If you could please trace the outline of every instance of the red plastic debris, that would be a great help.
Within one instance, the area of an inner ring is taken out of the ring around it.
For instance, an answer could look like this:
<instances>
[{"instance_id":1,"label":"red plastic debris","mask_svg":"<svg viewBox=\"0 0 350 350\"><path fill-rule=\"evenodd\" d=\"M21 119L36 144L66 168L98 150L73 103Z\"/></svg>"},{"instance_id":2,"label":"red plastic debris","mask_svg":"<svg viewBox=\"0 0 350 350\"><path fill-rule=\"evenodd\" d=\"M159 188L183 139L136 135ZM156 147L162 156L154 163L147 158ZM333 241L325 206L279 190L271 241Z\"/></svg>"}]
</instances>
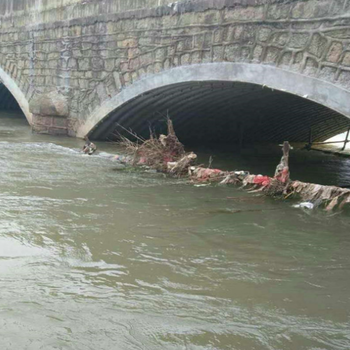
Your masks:
<instances>
[{"instance_id":1,"label":"red plastic debris","mask_svg":"<svg viewBox=\"0 0 350 350\"><path fill-rule=\"evenodd\" d=\"M277 175L276 176L275 178L281 182L283 183L287 183L289 180L289 169L288 167L284 167L281 172Z\"/></svg>"},{"instance_id":2,"label":"red plastic debris","mask_svg":"<svg viewBox=\"0 0 350 350\"><path fill-rule=\"evenodd\" d=\"M255 177L253 181L254 184L258 184L264 186L266 186L270 184L271 180L271 178L267 176L258 175L256 176Z\"/></svg>"}]
</instances>

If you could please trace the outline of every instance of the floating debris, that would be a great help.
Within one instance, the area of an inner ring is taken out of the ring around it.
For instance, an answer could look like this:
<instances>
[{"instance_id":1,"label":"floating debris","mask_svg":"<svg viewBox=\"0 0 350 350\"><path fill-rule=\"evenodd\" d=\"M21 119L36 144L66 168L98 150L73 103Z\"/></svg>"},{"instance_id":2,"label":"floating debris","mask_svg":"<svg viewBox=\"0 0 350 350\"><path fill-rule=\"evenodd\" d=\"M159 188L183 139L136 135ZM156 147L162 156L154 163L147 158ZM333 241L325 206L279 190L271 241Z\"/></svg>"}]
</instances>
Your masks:
<instances>
[{"instance_id":1,"label":"floating debris","mask_svg":"<svg viewBox=\"0 0 350 350\"><path fill-rule=\"evenodd\" d=\"M300 203L292 206L295 208L303 208L310 209L310 210L314 209L314 204L310 202L304 202Z\"/></svg>"},{"instance_id":2,"label":"floating debris","mask_svg":"<svg viewBox=\"0 0 350 350\"><path fill-rule=\"evenodd\" d=\"M158 137L150 130L150 138L146 140L130 132L136 140L135 142L122 135L118 134L120 140L118 144L123 147L128 155L124 160L125 161L134 165L142 165L150 167L159 171L175 175L181 175L187 171L187 167L198 157L193 152L186 154L184 147L177 137L174 130L172 121L168 118L167 122L168 132L166 136L162 134Z\"/></svg>"},{"instance_id":3,"label":"floating debris","mask_svg":"<svg viewBox=\"0 0 350 350\"><path fill-rule=\"evenodd\" d=\"M97 148L95 144L91 142L87 136L84 137L85 143L82 150L86 154L91 155L96 152Z\"/></svg>"},{"instance_id":4,"label":"floating debris","mask_svg":"<svg viewBox=\"0 0 350 350\"><path fill-rule=\"evenodd\" d=\"M123 157L119 156L117 157L121 162L129 164L133 166L144 166L174 176L188 177L190 181L198 187L208 184L215 183L222 185L226 185L231 184L240 186L247 189L251 193L262 193L266 195L283 199L287 199L291 197L302 199L303 202L296 205L297 208L302 208L313 209L317 207L324 206L326 211L331 211L336 208L342 209L346 204L350 204L350 189L333 186L325 186L316 184L290 180L289 157L289 153L292 148L287 140L281 145L283 154L280 162L277 166L273 177L261 175L254 175L245 170L235 171L224 171L220 169L213 169L195 165L197 155L192 152L186 153L184 147L178 139L175 133L172 122L169 118L167 121L168 131L167 135L161 135L157 137L150 131L150 138L145 140L132 133L132 136L138 140L135 142L121 135L118 145L123 147L128 155Z\"/></svg>"}]
</instances>

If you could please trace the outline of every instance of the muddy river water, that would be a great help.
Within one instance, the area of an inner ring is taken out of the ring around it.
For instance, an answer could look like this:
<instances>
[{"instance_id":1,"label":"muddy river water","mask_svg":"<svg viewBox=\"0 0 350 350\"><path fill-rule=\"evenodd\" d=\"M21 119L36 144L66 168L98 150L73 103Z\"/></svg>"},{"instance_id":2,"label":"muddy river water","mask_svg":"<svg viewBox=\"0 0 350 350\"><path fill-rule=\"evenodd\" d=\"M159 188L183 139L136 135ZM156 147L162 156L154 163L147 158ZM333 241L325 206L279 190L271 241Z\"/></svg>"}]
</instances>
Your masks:
<instances>
[{"instance_id":1,"label":"muddy river water","mask_svg":"<svg viewBox=\"0 0 350 350\"><path fill-rule=\"evenodd\" d=\"M0 349L23 350L53 349L98 350L179 349L296 350L308 349L350 350L350 214L330 215L320 211L309 212L293 208L291 203L262 198L233 187L196 187L181 180L165 178L158 174L135 172L121 169L109 157L117 151L111 145L99 143L99 154L90 157L80 154L81 140L32 135L24 119L0 118ZM297 152L291 157L292 177L315 182L350 185L350 161L317 153ZM265 154L234 156L224 152L215 154L213 165L265 173L272 173L281 156ZM206 158L210 151L202 150L202 157Z\"/></svg>"}]
</instances>

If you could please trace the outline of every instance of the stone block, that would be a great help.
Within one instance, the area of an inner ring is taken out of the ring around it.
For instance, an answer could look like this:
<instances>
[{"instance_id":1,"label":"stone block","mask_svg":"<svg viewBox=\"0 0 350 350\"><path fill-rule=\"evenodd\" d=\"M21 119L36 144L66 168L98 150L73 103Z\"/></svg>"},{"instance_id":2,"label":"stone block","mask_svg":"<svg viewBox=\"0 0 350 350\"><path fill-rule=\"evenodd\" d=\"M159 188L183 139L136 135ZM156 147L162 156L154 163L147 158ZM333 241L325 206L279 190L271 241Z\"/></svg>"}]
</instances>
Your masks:
<instances>
[{"instance_id":1,"label":"stone block","mask_svg":"<svg viewBox=\"0 0 350 350\"><path fill-rule=\"evenodd\" d=\"M271 4L268 8L267 14L267 18L270 19L277 20L284 19L288 18L291 7L291 4L288 4L279 3L275 4Z\"/></svg>"},{"instance_id":2,"label":"stone block","mask_svg":"<svg viewBox=\"0 0 350 350\"><path fill-rule=\"evenodd\" d=\"M98 53L98 54L100 57L106 59L104 58L110 57L110 51L104 49L100 49Z\"/></svg>"},{"instance_id":3,"label":"stone block","mask_svg":"<svg viewBox=\"0 0 350 350\"><path fill-rule=\"evenodd\" d=\"M345 0L333 0L332 3L333 3L331 7L330 11L332 15L339 15L339 14L343 15L344 13L344 3L347 1Z\"/></svg>"},{"instance_id":4,"label":"stone block","mask_svg":"<svg viewBox=\"0 0 350 350\"><path fill-rule=\"evenodd\" d=\"M94 57L91 59L92 69L92 70L96 70L99 71L104 70L104 60L102 58L98 57Z\"/></svg>"},{"instance_id":5,"label":"stone block","mask_svg":"<svg viewBox=\"0 0 350 350\"><path fill-rule=\"evenodd\" d=\"M51 76L46 76L45 79L45 86L52 86L53 84L53 77Z\"/></svg>"},{"instance_id":6,"label":"stone block","mask_svg":"<svg viewBox=\"0 0 350 350\"><path fill-rule=\"evenodd\" d=\"M241 47L241 59L245 60L249 59L251 51L251 48L249 47Z\"/></svg>"},{"instance_id":7,"label":"stone block","mask_svg":"<svg viewBox=\"0 0 350 350\"><path fill-rule=\"evenodd\" d=\"M292 18L300 19L315 18L321 18L328 15L330 9L331 1L327 0L310 0L306 2L296 2L292 10Z\"/></svg>"},{"instance_id":8,"label":"stone block","mask_svg":"<svg viewBox=\"0 0 350 350\"><path fill-rule=\"evenodd\" d=\"M327 40L322 36L319 34L317 33L312 36L311 42L309 46L308 51L318 57L321 57L325 50L327 44Z\"/></svg>"},{"instance_id":9,"label":"stone block","mask_svg":"<svg viewBox=\"0 0 350 350\"><path fill-rule=\"evenodd\" d=\"M269 37L272 32L273 31L269 28L262 28L256 33L258 33L257 36L258 41L265 42L269 39Z\"/></svg>"},{"instance_id":10,"label":"stone block","mask_svg":"<svg viewBox=\"0 0 350 350\"><path fill-rule=\"evenodd\" d=\"M144 66L147 65L151 64L153 61L153 52L149 52L145 54L142 54L140 57L140 65Z\"/></svg>"},{"instance_id":11,"label":"stone block","mask_svg":"<svg viewBox=\"0 0 350 350\"><path fill-rule=\"evenodd\" d=\"M224 37L223 39L225 42L229 42L233 41L234 37L235 28L232 26L230 26L225 28Z\"/></svg>"},{"instance_id":12,"label":"stone block","mask_svg":"<svg viewBox=\"0 0 350 350\"><path fill-rule=\"evenodd\" d=\"M172 60L173 59L169 58L165 60L163 64L163 68L166 69L170 69L172 65Z\"/></svg>"},{"instance_id":13,"label":"stone block","mask_svg":"<svg viewBox=\"0 0 350 350\"><path fill-rule=\"evenodd\" d=\"M177 56L174 56L172 60L173 66L180 66L181 64L180 57L176 55Z\"/></svg>"},{"instance_id":14,"label":"stone block","mask_svg":"<svg viewBox=\"0 0 350 350\"><path fill-rule=\"evenodd\" d=\"M178 19L178 26L184 27L187 26L192 25L196 23L196 18L195 13L189 12L187 13L183 13Z\"/></svg>"},{"instance_id":15,"label":"stone block","mask_svg":"<svg viewBox=\"0 0 350 350\"><path fill-rule=\"evenodd\" d=\"M136 47L138 43L136 38L128 38L130 39L121 40L123 41L118 41L118 47L121 48L125 48Z\"/></svg>"},{"instance_id":16,"label":"stone block","mask_svg":"<svg viewBox=\"0 0 350 350\"><path fill-rule=\"evenodd\" d=\"M344 70L342 70L339 75L337 82L338 83L344 87L346 88L350 88L350 71Z\"/></svg>"},{"instance_id":17,"label":"stone block","mask_svg":"<svg viewBox=\"0 0 350 350\"><path fill-rule=\"evenodd\" d=\"M281 32L277 33L275 33L271 36L270 43L276 45L280 46L284 46L287 42L289 37L289 33Z\"/></svg>"},{"instance_id":18,"label":"stone block","mask_svg":"<svg viewBox=\"0 0 350 350\"><path fill-rule=\"evenodd\" d=\"M139 48L137 47L132 47L134 48L129 48L127 51L127 55L128 59L131 59L139 56L140 54L141 53Z\"/></svg>"},{"instance_id":19,"label":"stone block","mask_svg":"<svg viewBox=\"0 0 350 350\"><path fill-rule=\"evenodd\" d=\"M79 88L82 89L88 89L88 81L85 79L80 79L78 80L79 86Z\"/></svg>"},{"instance_id":20,"label":"stone block","mask_svg":"<svg viewBox=\"0 0 350 350\"><path fill-rule=\"evenodd\" d=\"M120 65L120 70L123 72L125 72L129 70L129 62L121 62Z\"/></svg>"},{"instance_id":21,"label":"stone block","mask_svg":"<svg viewBox=\"0 0 350 350\"><path fill-rule=\"evenodd\" d=\"M87 51L87 50L91 50L92 46L92 43L87 41L84 41L82 44L82 50Z\"/></svg>"},{"instance_id":22,"label":"stone block","mask_svg":"<svg viewBox=\"0 0 350 350\"><path fill-rule=\"evenodd\" d=\"M159 48L155 50L155 60L158 61L163 61L167 56L167 48L165 47L163 48Z\"/></svg>"},{"instance_id":23,"label":"stone block","mask_svg":"<svg viewBox=\"0 0 350 350\"><path fill-rule=\"evenodd\" d=\"M115 60L114 58L110 58L105 60L105 67L106 71L113 71L115 68Z\"/></svg>"},{"instance_id":24,"label":"stone block","mask_svg":"<svg viewBox=\"0 0 350 350\"><path fill-rule=\"evenodd\" d=\"M308 57L306 60L304 70L304 74L306 74L312 76L316 76L317 72L318 72L318 68L319 64L318 63L314 58Z\"/></svg>"},{"instance_id":25,"label":"stone block","mask_svg":"<svg viewBox=\"0 0 350 350\"><path fill-rule=\"evenodd\" d=\"M227 9L225 12L224 20L227 22L235 21L239 20L243 21L244 20L262 20L264 17L264 6L237 6Z\"/></svg>"},{"instance_id":26,"label":"stone block","mask_svg":"<svg viewBox=\"0 0 350 350\"><path fill-rule=\"evenodd\" d=\"M214 44L221 43L223 42L224 34L224 29L222 28L218 28L214 30L213 35L213 42Z\"/></svg>"},{"instance_id":27,"label":"stone block","mask_svg":"<svg viewBox=\"0 0 350 350\"><path fill-rule=\"evenodd\" d=\"M202 62L204 63L208 63L212 61L211 52L211 50L206 50L202 52Z\"/></svg>"},{"instance_id":28,"label":"stone block","mask_svg":"<svg viewBox=\"0 0 350 350\"><path fill-rule=\"evenodd\" d=\"M138 41L140 47L145 46L149 47L150 46L153 44L153 38L151 37L140 37ZM117 46L120 47L120 45Z\"/></svg>"},{"instance_id":29,"label":"stone block","mask_svg":"<svg viewBox=\"0 0 350 350\"><path fill-rule=\"evenodd\" d=\"M284 52L281 56L280 60L279 65L282 66L288 67L291 63L292 57L292 53L290 52Z\"/></svg>"},{"instance_id":30,"label":"stone block","mask_svg":"<svg viewBox=\"0 0 350 350\"><path fill-rule=\"evenodd\" d=\"M194 64L198 64L202 62L202 55L200 51L195 51L197 52L193 52L191 56L191 63Z\"/></svg>"},{"instance_id":31,"label":"stone block","mask_svg":"<svg viewBox=\"0 0 350 350\"><path fill-rule=\"evenodd\" d=\"M67 125L67 120L63 118L55 118L53 119L54 123L54 126L62 128L60 127L64 127L64 129Z\"/></svg>"},{"instance_id":32,"label":"stone block","mask_svg":"<svg viewBox=\"0 0 350 350\"><path fill-rule=\"evenodd\" d=\"M34 77L34 81L36 86L44 85L45 83L45 77L37 75L35 76Z\"/></svg>"},{"instance_id":33,"label":"stone block","mask_svg":"<svg viewBox=\"0 0 350 350\"><path fill-rule=\"evenodd\" d=\"M67 98L57 91L52 91L52 92L34 97L30 102L30 111L35 114L42 116L68 117L69 113Z\"/></svg>"},{"instance_id":34,"label":"stone block","mask_svg":"<svg viewBox=\"0 0 350 350\"><path fill-rule=\"evenodd\" d=\"M293 64L294 63L298 63L298 64L302 62L304 57L304 53L302 52L297 52L294 56Z\"/></svg>"},{"instance_id":35,"label":"stone block","mask_svg":"<svg viewBox=\"0 0 350 350\"><path fill-rule=\"evenodd\" d=\"M224 47L222 46L213 46L212 51L213 54L212 58L214 62L222 61L223 59L224 51Z\"/></svg>"},{"instance_id":36,"label":"stone block","mask_svg":"<svg viewBox=\"0 0 350 350\"><path fill-rule=\"evenodd\" d=\"M239 41L243 44L254 44L255 40L255 35L257 30L256 26L252 25L246 25L242 28L244 29L240 37L240 39Z\"/></svg>"},{"instance_id":37,"label":"stone block","mask_svg":"<svg viewBox=\"0 0 350 350\"><path fill-rule=\"evenodd\" d=\"M350 36L350 30L349 28L346 28L342 29L333 29L325 31L325 36L331 38L343 40L341 39L348 39Z\"/></svg>"},{"instance_id":38,"label":"stone block","mask_svg":"<svg viewBox=\"0 0 350 350\"><path fill-rule=\"evenodd\" d=\"M198 34L200 35L195 35L193 38L193 46L195 49L199 49L203 48L204 44L204 42L205 34Z\"/></svg>"},{"instance_id":39,"label":"stone block","mask_svg":"<svg viewBox=\"0 0 350 350\"><path fill-rule=\"evenodd\" d=\"M74 58L69 58L68 62L67 67L69 70L77 69L77 60Z\"/></svg>"},{"instance_id":40,"label":"stone block","mask_svg":"<svg viewBox=\"0 0 350 350\"><path fill-rule=\"evenodd\" d=\"M343 50L343 46L341 42L333 42L331 45L329 50L327 54L326 60L329 62L336 63L338 62Z\"/></svg>"},{"instance_id":41,"label":"stone block","mask_svg":"<svg viewBox=\"0 0 350 350\"><path fill-rule=\"evenodd\" d=\"M48 52L47 59L48 60L58 60L61 56L59 52L50 52L49 54Z\"/></svg>"},{"instance_id":42,"label":"stone block","mask_svg":"<svg viewBox=\"0 0 350 350\"><path fill-rule=\"evenodd\" d=\"M191 55L188 53L181 55L181 64L183 65L187 65L191 63Z\"/></svg>"},{"instance_id":43,"label":"stone block","mask_svg":"<svg viewBox=\"0 0 350 350\"><path fill-rule=\"evenodd\" d=\"M264 47L260 45L256 45L253 50L253 60L256 62L260 62L262 57L262 52L263 54Z\"/></svg>"},{"instance_id":44,"label":"stone block","mask_svg":"<svg viewBox=\"0 0 350 350\"><path fill-rule=\"evenodd\" d=\"M278 60L279 56L281 52L281 50L275 47L268 47L266 51L266 53L264 61L268 63L272 63L276 64Z\"/></svg>"},{"instance_id":45,"label":"stone block","mask_svg":"<svg viewBox=\"0 0 350 350\"><path fill-rule=\"evenodd\" d=\"M193 46L193 42L192 38L186 38L186 39L179 41L177 47L177 51L183 51L192 50Z\"/></svg>"},{"instance_id":46,"label":"stone block","mask_svg":"<svg viewBox=\"0 0 350 350\"><path fill-rule=\"evenodd\" d=\"M342 60L342 64L346 66L350 66L350 52L348 51L346 52L345 52Z\"/></svg>"},{"instance_id":47,"label":"stone block","mask_svg":"<svg viewBox=\"0 0 350 350\"><path fill-rule=\"evenodd\" d=\"M140 66L140 59L138 58L133 59L129 60L128 69L131 70L135 70L139 68Z\"/></svg>"},{"instance_id":48,"label":"stone block","mask_svg":"<svg viewBox=\"0 0 350 350\"><path fill-rule=\"evenodd\" d=\"M123 76L123 86L127 86L131 84L132 82L132 77L130 73L128 72L126 73L124 73ZM153 66L152 68L152 75L153 73Z\"/></svg>"},{"instance_id":49,"label":"stone block","mask_svg":"<svg viewBox=\"0 0 350 350\"><path fill-rule=\"evenodd\" d=\"M78 69L84 71L90 70L91 68L90 59L88 58L80 58L82 59L78 59Z\"/></svg>"},{"instance_id":50,"label":"stone block","mask_svg":"<svg viewBox=\"0 0 350 350\"><path fill-rule=\"evenodd\" d=\"M103 101L107 99L108 95L106 89L106 87L104 83L99 83L96 88L96 91L98 96L101 101Z\"/></svg>"},{"instance_id":51,"label":"stone block","mask_svg":"<svg viewBox=\"0 0 350 350\"><path fill-rule=\"evenodd\" d=\"M290 37L290 39L288 45L289 48L296 48L298 49L305 48L307 43L308 43L310 36L310 34L306 33L292 33Z\"/></svg>"},{"instance_id":52,"label":"stone block","mask_svg":"<svg viewBox=\"0 0 350 350\"><path fill-rule=\"evenodd\" d=\"M336 68L327 66L323 66L320 70L318 77L318 78L330 81L334 81L337 70Z\"/></svg>"},{"instance_id":53,"label":"stone block","mask_svg":"<svg viewBox=\"0 0 350 350\"><path fill-rule=\"evenodd\" d=\"M158 62L154 64L154 74L156 74L162 71L163 69L163 64L159 62ZM134 72L132 76L133 77L133 81L136 81L138 78L138 76L136 72ZM135 74L137 75L134 75Z\"/></svg>"}]
</instances>

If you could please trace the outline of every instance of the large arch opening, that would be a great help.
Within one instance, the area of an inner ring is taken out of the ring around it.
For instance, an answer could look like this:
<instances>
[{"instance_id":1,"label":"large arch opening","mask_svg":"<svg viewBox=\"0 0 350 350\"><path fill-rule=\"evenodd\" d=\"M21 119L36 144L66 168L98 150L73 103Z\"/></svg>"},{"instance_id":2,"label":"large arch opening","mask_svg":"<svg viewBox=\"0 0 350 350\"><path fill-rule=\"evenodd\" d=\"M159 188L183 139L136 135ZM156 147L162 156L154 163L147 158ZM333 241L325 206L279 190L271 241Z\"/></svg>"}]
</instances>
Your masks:
<instances>
[{"instance_id":1,"label":"large arch opening","mask_svg":"<svg viewBox=\"0 0 350 350\"><path fill-rule=\"evenodd\" d=\"M215 167L230 169L235 168L247 169L253 173L272 174L282 154L278 145L282 141L307 143L327 140L331 137L347 130L350 124L350 92L331 83L269 66L239 63L212 63L180 67L141 79L114 96L109 98L87 118L77 131L79 138L87 135L96 140L104 140L113 139L113 134L123 131L122 127L147 137L150 127L160 132L165 125L164 120L169 115L173 121L178 136L188 150L194 150L198 155L201 147L207 146L201 161L206 162L210 156L214 155ZM323 155L294 150L291 158L293 178L305 181L342 186L350 186L348 174L349 162L345 163L341 160L334 157L325 159ZM240 158L236 158L236 148L220 147L229 145L250 146L256 145L249 154L245 149ZM262 143L274 144L272 152L267 148L268 154L262 154ZM220 146L216 151L213 146Z\"/></svg>"},{"instance_id":2,"label":"large arch opening","mask_svg":"<svg viewBox=\"0 0 350 350\"><path fill-rule=\"evenodd\" d=\"M252 83L216 81L204 81L200 82L188 82L175 84L149 91L136 97L116 110L91 133L91 138L104 140L113 138L116 133L123 133L123 128L131 129L136 133L147 138L150 128L162 133L165 124L164 121L168 115L173 121L178 136L186 144L226 144L279 143L285 140L292 142L309 142L310 138L314 141L323 141L346 130L349 126L350 120L338 112L305 98Z\"/></svg>"},{"instance_id":3,"label":"large arch opening","mask_svg":"<svg viewBox=\"0 0 350 350\"><path fill-rule=\"evenodd\" d=\"M76 132L79 137L88 135L93 139L105 140L111 137L120 126L145 136L150 128L159 129L168 114L173 120L179 137L186 143L214 143L271 142L275 143L287 140L291 142L308 142L311 135L313 141L323 141L346 130L350 122L350 92L328 82L266 65L228 62L192 65L174 68L139 80L107 100L89 116Z\"/></svg>"}]
</instances>

